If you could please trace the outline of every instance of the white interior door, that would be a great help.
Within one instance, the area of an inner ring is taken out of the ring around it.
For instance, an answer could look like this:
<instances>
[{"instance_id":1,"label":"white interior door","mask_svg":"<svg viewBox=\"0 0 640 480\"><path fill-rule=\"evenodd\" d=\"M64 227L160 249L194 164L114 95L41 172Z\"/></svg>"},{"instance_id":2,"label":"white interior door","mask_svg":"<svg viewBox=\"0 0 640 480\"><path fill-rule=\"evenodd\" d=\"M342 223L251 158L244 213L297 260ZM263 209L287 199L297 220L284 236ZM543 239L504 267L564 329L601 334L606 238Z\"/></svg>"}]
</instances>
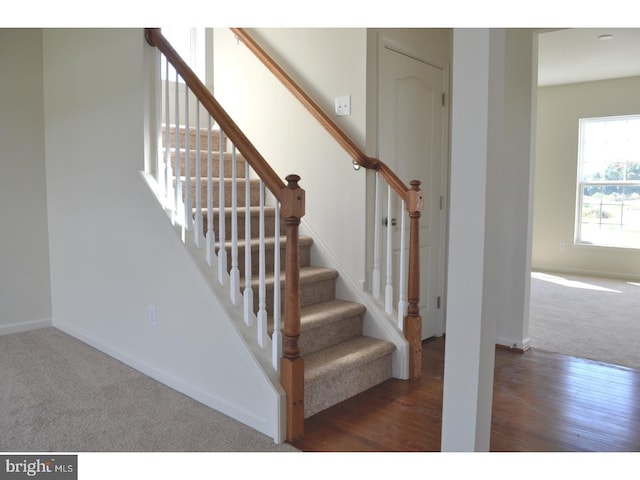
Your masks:
<instances>
[{"instance_id":1,"label":"white interior door","mask_svg":"<svg viewBox=\"0 0 640 480\"><path fill-rule=\"evenodd\" d=\"M425 202L420 221L420 309L423 339L444 334L444 287L445 283L444 264L446 243L444 222L445 188L445 145L446 133L444 109L445 73L443 69L384 46L380 49L379 68L379 140L380 158L397 172L400 178L407 184L413 179L420 180ZM399 242L396 238L394 255L399 258ZM395 226L394 238L399 236L400 221ZM409 225L407 221L405 225L407 239Z\"/></svg>"}]
</instances>

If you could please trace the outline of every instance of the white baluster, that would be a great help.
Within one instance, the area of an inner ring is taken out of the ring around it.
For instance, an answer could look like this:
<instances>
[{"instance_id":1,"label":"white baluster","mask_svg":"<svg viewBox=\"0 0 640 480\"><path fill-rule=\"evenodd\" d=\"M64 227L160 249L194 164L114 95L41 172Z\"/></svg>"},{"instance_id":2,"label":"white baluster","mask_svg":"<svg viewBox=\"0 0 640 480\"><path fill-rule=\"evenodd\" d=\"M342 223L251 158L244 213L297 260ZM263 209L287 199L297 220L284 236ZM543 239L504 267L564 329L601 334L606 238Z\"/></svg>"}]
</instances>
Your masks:
<instances>
[{"instance_id":1,"label":"white baluster","mask_svg":"<svg viewBox=\"0 0 640 480\"><path fill-rule=\"evenodd\" d=\"M240 300L240 275L238 261L238 205L237 190L238 184L236 158L236 147L232 144L232 204L231 227L232 246L231 251L230 291L231 302L236 306Z\"/></svg>"},{"instance_id":2,"label":"white baluster","mask_svg":"<svg viewBox=\"0 0 640 480\"><path fill-rule=\"evenodd\" d=\"M173 198L173 183L172 178L173 176L171 162L171 147L170 134L171 130L170 111L170 87L168 79L169 79L169 62L166 60L165 101L165 119L166 127L165 162L165 189L165 208L170 208Z\"/></svg>"},{"instance_id":3,"label":"white baluster","mask_svg":"<svg viewBox=\"0 0 640 480\"><path fill-rule=\"evenodd\" d=\"M219 133L219 219L218 244L219 247L218 254L218 280L221 285L226 285L228 276L227 271L227 254L225 246L226 233L225 226L225 179L224 156L224 132L220 128Z\"/></svg>"},{"instance_id":4,"label":"white baluster","mask_svg":"<svg viewBox=\"0 0 640 480\"><path fill-rule=\"evenodd\" d=\"M164 160L165 156L163 148L163 138L167 138L167 133L169 128L166 124L164 132L162 129L162 119L163 113L161 105L162 93L162 82L161 76L162 64L162 57L159 51L157 52L158 62L158 67L156 79L157 89L157 98L159 107L157 110L157 125L160 129L160 131L157 140L156 170L155 168L156 179L163 195L167 195L165 190L166 186Z\"/></svg>"},{"instance_id":5,"label":"white baluster","mask_svg":"<svg viewBox=\"0 0 640 480\"><path fill-rule=\"evenodd\" d=\"M185 87L185 187L184 210L184 221L183 225L186 230L191 230L192 218L193 213L192 208L191 181L191 155L190 132L189 105L189 89Z\"/></svg>"},{"instance_id":6,"label":"white baluster","mask_svg":"<svg viewBox=\"0 0 640 480\"><path fill-rule=\"evenodd\" d=\"M243 292L244 302L244 319L247 326L253 326L255 314L253 310L253 290L251 284L252 269L251 242L251 208L250 185L250 170L249 166L245 161L245 181L246 185L245 190L245 287Z\"/></svg>"},{"instance_id":7,"label":"white baluster","mask_svg":"<svg viewBox=\"0 0 640 480\"><path fill-rule=\"evenodd\" d=\"M405 227L405 201L402 199L400 211L401 220L400 231L400 239L399 280L399 288L398 286L399 299L397 311L398 315L398 328L402 331L404 327L404 318L406 315L408 306L406 281L407 277L406 264L406 250Z\"/></svg>"},{"instance_id":8,"label":"white baluster","mask_svg":"<svg viewBox=\"0 0 640 480\"><path fill-rule=\"evenodd\" d=\"M380 233L382 221L380 207L380 200L381 194L379 173L375 173L375 192L374 215L374 236L373 259L372 286L372 293L375 298L380 298L381 284L380 255Z\"/></svg>"},{"instance_id":9,"label":"white baluster","mask_svg":"<svg viewBox=\"0 0 640 480\"><path fill-rule=\"evenodd\" d=\"M386 248L386 271L385 294L385 309L388 314L392 314L393 310L393 287L392 283L393 279L392 268L392 235L393 231L392 218L392 195L391 186L388 186L387 193L387 216L386 221L387 225Z\"/></svg>"},{"instance_id":10,"label":"white baluster","mask_svg":"<svg viewBox=\"0 0 640 480\"><path fill-rule=\"evenodd\" d=\"M197 248L202 248L203 240L203 221L201 197L202 193L201 179L201 153L200 118L200 103L198 99L196 99L196 140L195 163L196 175L194 207L195 211L194 224L194 241Z\"/></svg>"},{"instance_id":11,"label":"white baluster","mask_svg":"<svg viewBox=\"0 0 640 480\"><path fill-rule=\"evenodd\" d=\"M274 329L272 335L272 364L275 371L278 372L283 351L281 324L281 296L280 273L280 206L277 200L275 202L275 213L274 226L275 230L274 255L274 292L273 317Z\"/></svg>"},{"instance_id":12,"label":"white baluster","mask_svg":"<svg viewBox=\"0 0 640 480\"><path fill-rule=\"evenodd\" d=\"M182 196L182 189L183 187L181 177L180 146L179 133L180 135L180 121L179 86L179 76L176 70L175 83L175 122L176 136L174 152L174 159L175 165L174 172L176 185L172 219L174 223L179 222L178 214L179 215Z\"/></svg>"},{"instance_id":13,"label":"white baluster","mask_svg":"<svg viewBox=\"0 0 640 480\"><path fill-rule=\"evenodd\" d=\"M265 230L264 207L264 184L261 180L260 187L259 238L259 301L257 319L257 336L258 344L263 348L266 344L266 340L268 336L267 327L267 323L268 317L266 309L266 295L265 250Z\"/></svg>"},{"instance_id":14,"label":"white baluster","mask_svg":"<svg viewBox=\"0 0 640 480\"><path fill-rule=\"evenodd\" d=\"M213 227L214 222L213 215L213 185L212 150L212 134L211 115L208 116L207 141L207 231L205 240L206 248L206 257L208 265L212 267L214 266L217 259L215 252L215 233Z\"/></svg>"}]
</instances>

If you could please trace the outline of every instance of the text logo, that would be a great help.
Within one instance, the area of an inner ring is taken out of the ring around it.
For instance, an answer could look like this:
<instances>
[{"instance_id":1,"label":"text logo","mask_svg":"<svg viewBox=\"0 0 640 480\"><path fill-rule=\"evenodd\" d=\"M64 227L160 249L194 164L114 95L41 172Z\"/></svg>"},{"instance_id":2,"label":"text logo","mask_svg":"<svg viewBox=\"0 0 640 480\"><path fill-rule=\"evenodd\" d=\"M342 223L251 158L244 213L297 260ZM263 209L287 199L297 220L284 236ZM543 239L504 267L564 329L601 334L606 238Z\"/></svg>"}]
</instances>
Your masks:
<instances>
[{"instance_id":1,"label":"text logo","mask_svg":"<svg viewBox=\"0 0 640 480\"><path fill-rule=\"evenodd\" d=\"M48 456L24 455L11 455L7 456L0 456L0 480L21 479L71 480L77 480L77 455L54 455Z\"/></svg>"}]
</instances>

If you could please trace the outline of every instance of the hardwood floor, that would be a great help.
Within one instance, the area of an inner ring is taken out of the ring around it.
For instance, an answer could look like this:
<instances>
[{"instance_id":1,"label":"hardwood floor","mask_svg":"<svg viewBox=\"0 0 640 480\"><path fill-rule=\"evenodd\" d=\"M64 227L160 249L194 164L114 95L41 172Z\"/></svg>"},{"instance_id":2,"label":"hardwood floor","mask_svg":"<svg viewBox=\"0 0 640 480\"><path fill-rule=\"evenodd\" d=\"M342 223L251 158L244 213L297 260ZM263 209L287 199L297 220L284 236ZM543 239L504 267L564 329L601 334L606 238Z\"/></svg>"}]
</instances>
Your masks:
<instances>
[{"instance_id":1,"label":"hardwood floor","mask_svg":"<svg viewBox=\"0 0 640 480\"><path fill-rule=\"evenodd\" d=\"M548 452L582 451L587 452L640 452L640 371L590 361L533 349L522 353L497 348L496 353L491 442L491 451ZM301 450L331 452L414 451L432 452L440 450L441 421L445 341L443 337L424 341L422 377L415 381L389 380L306 420L304 438L292 444Z\"/></svg>"}]
</instances>

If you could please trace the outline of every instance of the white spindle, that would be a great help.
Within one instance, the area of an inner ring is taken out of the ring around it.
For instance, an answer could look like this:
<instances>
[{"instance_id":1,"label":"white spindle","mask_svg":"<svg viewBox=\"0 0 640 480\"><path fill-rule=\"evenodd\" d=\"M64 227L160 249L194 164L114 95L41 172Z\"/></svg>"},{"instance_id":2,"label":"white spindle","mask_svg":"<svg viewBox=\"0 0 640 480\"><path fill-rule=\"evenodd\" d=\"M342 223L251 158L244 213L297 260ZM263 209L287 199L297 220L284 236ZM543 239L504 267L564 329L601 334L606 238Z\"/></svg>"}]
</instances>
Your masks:
<instances>
[{"instance_id":1,"label":"white spindle","mask_svg":"<svg viewBox=\"0 0 640 480\"><path fill-rule=\"evenodd\" d=\"M196 175L194 207L195 211L194 224L194 241L197 248L202 248L203 238L203 220L201 198L202 192L201 179L201 147L200 124L200 103L198 99L196 99L196 134L195 163Z\"/></svg>"},{"instance_id":2,"label":"white spindle","mask_svg":"<svg viewBox=\"0 0 640 480\"><path fill-rule=\"evenodd\" d=\"M212 134L211 115L208 116L207 139L207 231L205 240L206 248L206 257L208 265L212 267L214 266L217 258L215 252L215 233L213 227L214 222L213 215L213 186L212 143Z\"/></svg>"},{"instance_id":3,"label":"white spindle","mask_svg":"<svg viewBox=\"0 0 640 480\"><path fill-rule=\"evenodd\" d=\"M191 230L192 218L193 213L192 208L191 181L191 157L190 130L189 107L189 89L185 87L185 159L185 186L184 209L184 221L183 225L186 230Z\"/></svg>"},{"instance_id":4,"label":"white spindle","mask_svg":"<svg viewBox=\"0 0 640 480\"><path fill-rule=\"evenodd\" d=\"M164 181L165 181L164 189L165 197L166 197L165 206L168 207L171 205L173 197L173 191L171 157L171 143L170 139L171 129L170 101L169 74L169 62L166 61L165 92L165 127L166 131L165 154L165 163L164 167L165 175Z\"/></svg>"},{"instance_id":5,"label":"white spindle","mask_svg":"<svg viewBox=\"0 0 640 480\"><path fill-rule=\"evenodd\" d=\"M280 273L280 205L276 199L275 204L274 235L275 239L274 246L274 292L273 315L272 352L272 363L274 370L278 372L283 351L281 325L281 296Z\"/></svg>"},{"instance_id":6,"label":"white spindle","mask_svg":"<svg viewBox=\"0 0 640 480\"><path fill-rule=\"evenodd\" d=\"M259 299L257 319L257 336L258 344L263 348L266 344L266 340L268 335L267 326L266 295L265 248L265 239L264 184L261 180L260 184L259 219Z\"/></svg>"},{"instance_id":7,"label":"white spindle","mask_svg":"<svg viewBox=\"0 0 640 480\"><path fill-rule=\"evenodd\" d=\"M374 236L373 259L372 286L372 293L375 298L380 298L381 284L380 255L380 233L382 222L380 206L380 200L381 194L379 173L375 173L375 192L374 215Z\"/></svg>"},{"instance_id":8,"label":"white spindle","mask_svg":"<svg viewBox=\"0 0 640 480\"><path fill-rule=\"evenodd\" d=\"M250 186L250 170L249 165L245 162L245 246L245 287L243 292L244 302L244 319L247 326L253 326L255 314L253 310L253 290L251 285L252 269L251 240L251 209Z\"/></svg>"},{"instance_id":9,"label":"white spindle","mask_svg":"<svg viewBox=\"0 0 640 480\"><path fill-rule=\"evenodd\" d=\"M386 225L387 229L386 242L386 271L385 294L385 309L388 314L392 314L393 310L393 287L392 280L393 282L392 267L392 236L393 230L392 225L393 221L391 216L392 214L392 192L390 184L387 189L387 212Z\"/></svg>"},{"instance_id":10,"label":"white spindle","mask_svg":"<svg viewBox=\"0 0 640 480\"><path fill-rule=\"evenodd\" d=\"M218 214L219 221L218 242L219 246L218 255L218 280L221 285L225 285L228 277L227 268L227 254L225 246L226 233L225 224L225 178L224 155L224 133L221 128L219 131L219 180L218 184L219 194L219 216Z\"/></svg>"},{"instance_id":11,"label":"white spindle","mask_svg":"<svg viewBox=\"0 0 640 480\"><path fill-rule=\"evenodd\" d=\"M161 77L162 63L162 57L159 51L156 53L158 60L157 64L156 87L156 93L159 106L156 111L156 125L158 129L156 157L156 164L155 173L158 184L162 190L163 195L164 193L165 184L164 175L165 171L164 162L163 137L167 133L162 130L162 124L163 110L161 105L162 93L162 81ZM168 131L168 124L164 129Z\"/></svg>"},{"instance_id":12,"label":"white spindle","mask_svg":"<svg viewBox=\"0 0 640 480\"><path fill-rule=\"evenodd\" d=\"M404 318L406 315L408 305L407 296L407 290L406 281L407 277L406 266L406 250L405 227L405 201L402 199L400 211L401 222L400 227L400 248L399 271L399 275L398 279L399 285L398 289L399 299L397 311L398 315L398 328L402 331L404 327Z\"/></svg>"},{"instance_id":13,"label":"white spindle","mask_svg":"<svg viewBox=\"0 0 640 480\"><path fill-rule=\"evenodd\" d=\"M240 276L238 260L238 197L237 192L238 184L236 158L236 148L234 144L232 147L232 202L231 229L231 235L232 245L231 250L230 297L233 304L237 306L240 299Z\"/></svg>"},{"instance_id":14,"label":"white spindle","mask_svg":"<svg viewBox=\"0 0 640 480\"><path fill-rule=\"evenodd\" d=\"M180 161L180 120L179 83L179 75L176 70L175 83L175 110L174 114L175 118L175 130L176 128L174 155L174 161L175 165L174 172L176 185L173 208L173 223L179 221L178 216L180 209L182 194L181 168Z\"/></svg>"}]
</instances>

